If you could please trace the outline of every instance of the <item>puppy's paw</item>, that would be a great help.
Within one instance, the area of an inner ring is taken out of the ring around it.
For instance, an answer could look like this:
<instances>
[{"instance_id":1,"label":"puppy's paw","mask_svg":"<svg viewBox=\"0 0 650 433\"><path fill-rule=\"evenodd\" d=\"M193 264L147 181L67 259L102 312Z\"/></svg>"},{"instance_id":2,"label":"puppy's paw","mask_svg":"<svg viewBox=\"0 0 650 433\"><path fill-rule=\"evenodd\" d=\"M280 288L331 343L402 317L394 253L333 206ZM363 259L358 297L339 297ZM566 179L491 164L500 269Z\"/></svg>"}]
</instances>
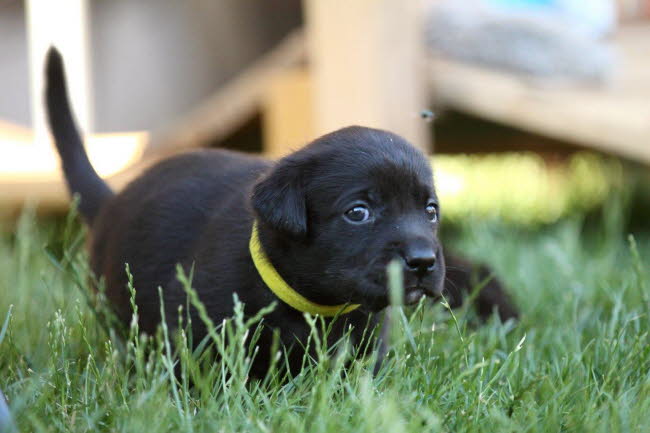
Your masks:
<instances>
[{"instance_id":1,"label":"puppy's paw","mask_svg":"<svg viewBox=\"0 0 650 433\"><path fill-rule=\"evenodd\" d=\"M479 292L472 296L478 315L482 320L486 320L495 310L503 322L509 319L515 319L519 318L519 313L500 281L487 266L473 263L459 257L452 255L446 257L447 265L445 288L445 294L451 307L455 308L460 306L475 288Z\"/></svg>"},{"instance_id":2,"label":"puppy's paw","mask_svg":"<svg viewBox=\"0 0 650 433\"><path fill-rule=\"evenodd\" d=\"M483 319L487 319L495 309L502 322L504 322L509 319L517 319L519 314L510 297L503 287L500 281L495 277L493 277L479 293L475 302L478 314ZM485 275L489 278L490 271L485 267Z\"/></svg>"}]
</instances>

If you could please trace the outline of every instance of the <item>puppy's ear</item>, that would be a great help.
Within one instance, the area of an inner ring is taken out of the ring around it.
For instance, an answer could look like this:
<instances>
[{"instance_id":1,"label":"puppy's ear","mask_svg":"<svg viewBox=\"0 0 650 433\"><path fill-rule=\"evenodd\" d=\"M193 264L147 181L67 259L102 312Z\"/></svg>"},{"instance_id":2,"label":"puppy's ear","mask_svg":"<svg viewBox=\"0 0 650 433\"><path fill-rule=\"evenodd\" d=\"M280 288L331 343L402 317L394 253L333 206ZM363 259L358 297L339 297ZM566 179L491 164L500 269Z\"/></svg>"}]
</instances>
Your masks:
<instances>
[{"instance_id":1,"label":"puppy's ear","mask_svg":"<svg viewBox=\"0 0 650 433\"><path fill-rule=\"evenodd\" d=\"M259 219L273 228L286 233L294 237L301 237L306 235L307 231L306 199L302 183L301 171L299 167L287 161L280 161L276 167L264 178L255 185L252 197L252 205Z\"/></svg>"}]
</instances>

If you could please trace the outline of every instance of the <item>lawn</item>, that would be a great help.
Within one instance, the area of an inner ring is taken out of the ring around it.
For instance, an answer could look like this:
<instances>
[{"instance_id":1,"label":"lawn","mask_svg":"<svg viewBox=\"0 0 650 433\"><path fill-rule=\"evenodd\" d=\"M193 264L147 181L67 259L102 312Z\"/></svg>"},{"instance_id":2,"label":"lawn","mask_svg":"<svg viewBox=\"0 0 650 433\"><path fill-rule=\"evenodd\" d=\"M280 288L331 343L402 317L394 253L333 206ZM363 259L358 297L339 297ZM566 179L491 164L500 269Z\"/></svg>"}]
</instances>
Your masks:
<instances>
[{"instance_id":1,"label":"lawn","mask_svg":"<svg viewBox=\"0 0 650 433\"><path fill-rule=\"evenodd\" d=\"M0 387L6 396L20 432L63 431L122 431L145 432L185 431L306 432L557 432L650 432L650 265L650 233L641 231L632 239L621 227L622 211L614 205L601 211L601 217L569 216L553 224L527 227L468 219L448 233L449 243L469 256L489 263L507 284L522 312L521 322L501 324L495 317L481 326L470 309L455 310L453 315L441 304L423 303L415 309L398 310L393 332L393 348L381 373L372 377L372 358L346 367L349 354L345 341L332 349L319 346L319 359L309 361L301 375L285 382L272 375L264 381L246 380L247 350L240 344L229 345L221 362L202 361L184 349L174 355L161 330L157 339L117 339L90 305L84 288L85 262L82 233L76 221L39 220L26 211L14 231L4 227L0 240ZM237 317L220 331L241 342L246 330Z\"/></svg>"}]
</instances>

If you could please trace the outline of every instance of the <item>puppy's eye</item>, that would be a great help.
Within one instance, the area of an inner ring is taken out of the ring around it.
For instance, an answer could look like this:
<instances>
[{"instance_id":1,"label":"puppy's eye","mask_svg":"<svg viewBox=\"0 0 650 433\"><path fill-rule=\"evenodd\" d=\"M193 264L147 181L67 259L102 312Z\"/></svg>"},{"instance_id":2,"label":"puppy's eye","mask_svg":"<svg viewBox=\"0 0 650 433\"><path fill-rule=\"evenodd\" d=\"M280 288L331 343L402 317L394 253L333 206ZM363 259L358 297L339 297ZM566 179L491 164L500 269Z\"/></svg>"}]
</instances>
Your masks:
<instances>
[{"instance_id":1,"label":"puppy's eye","mask_svg":"<svg viewBox=\"0 0 650 433\"><path fill-rule=\"evenodd\" d=\"M361 223L367 221L370 217L370 210L364 205L357 205L344 213L345 218L351 222L356 223Z\"/></svg>"},{"instance_id":2,"label":"puppy's eye","mask_svg":"<svg viewBox=\"0 0 650 433\"><path fill-rule=\"evenodd\" d=\"M431 222L437 222L438 218L438 211L436 206L432 203L431 203L427 205L426 210L427 216Z\"/></svg>"}]
</instances>

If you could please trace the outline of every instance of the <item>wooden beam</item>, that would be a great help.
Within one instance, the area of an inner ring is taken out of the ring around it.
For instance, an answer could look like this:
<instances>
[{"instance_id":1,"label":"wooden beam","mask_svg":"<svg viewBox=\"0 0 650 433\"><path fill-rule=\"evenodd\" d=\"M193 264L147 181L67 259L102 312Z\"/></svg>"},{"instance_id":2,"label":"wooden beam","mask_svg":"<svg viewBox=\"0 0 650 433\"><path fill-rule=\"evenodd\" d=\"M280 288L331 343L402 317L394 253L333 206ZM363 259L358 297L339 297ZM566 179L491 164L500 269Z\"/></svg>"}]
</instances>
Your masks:
<instances>
[{"instance_id":1,"label":"wooden beam","mask_svg":"<svg viewBox=\"0 0 650 433\"><path fill-rule=\"evenodd\" d=\"M599 88L539 85L513 74L465 64L437 57L430 59L430 81L437 104L535 133L650 164L650 60L647 43L650 39L650 24L631 26L624 26L614 40L620 56L618 76L611 85Z\"/></svg>"},{"instance_id":2,"label":"wooden beam","mask_svg":"<svg viewBox=\"0 0 650 433\"><path fill-rule=\"evenodd\" d=\"M390 130L401 135L422 148L428 148L430 144L428 128L418 115L428 104L427 86L422 63L424 46L421 22L421 5L419 1L389 0L304 0L304 7L306 14L309 60L313 81L314 125L316 134L321 135L342 127L356 124Z\"/></svg>"},{"instance_id":3,"label":"wooden beam","mask_svg":"<svg viewBox=\"0 0 650 433\"><path fill-rule=\"evenodd\" d=\"M279 73L302 63L305 57L303 38L301 32L297 31L286 38L271 52L257 61L210 97L201 105L163 131L158 131L153 140L148 134L138 133L112 134L129 148L121 153L130 160L121 172L106 177L112 188L119 190L143 170L162 159L175 153L209 144L229 136L260 111L268 88ZM13 170L3 170L3 165L11 165L13 161L3 161L0 165L0 208L17 209L29 200L39 203L39 210L62 209L69 203L62 175L58 168L58 157L48 149L37 149L31 145L34 141L32 131L7 124L0 124L0 141L4 140L10 146L24 147L20 153L35 152L35 161L27 167L25 172L18 173ZM86 144L92 161L95 147L98 154L103 150L115 148L115 144L93 143L98 140L110 139L109 134L92 134ZM98 164L103 157L93 163ZM47 139L41 143L50 143Z\"/></svg>"},{"instance_id":4,"label":"wooden beam","mask_svg":"<svg viewBox=\"0 0 650 433\"><path fill-rule=\"evenodd\" d=\"M220 88L195 109L183 116L163 130L154 132L150 146L145 153L145 158L153 155L157 157L186 149L199 147L223 139L240 127L260 110L264 96L271 83L279 73L302 63L305 57L305 45L301 31L295 31L289 35L271 51L255 62L232 80Z\"/></svg>"},{"instance_id":5,"label":"wooden beam","mask_svg":"<svg viewBox=\"0 0 650 433\"><path fill-rule=\"evenodd\" d=\"M6 152L0 162L0 208L14 209L19 208L28 202L35 202L45 209L56 208L64 208L69 201L58 156L39 145L35 145L32 133L19 130L14 133L10 130L0 130L0 146ZM106 178L110 185L118 190L145 168L154 163L156 159L142 160L141 157L148 138L147 132L131 132L129 133L107 133L86 135L84 139L87 152L92 164L101 176Z\"/></svg>"},{"instance_id":6,"label":"wooden beam","mask_svg":"<svg viewBox=\"0 0 650 433\"><path fill-rule=\"evenodd\" d=\"M305 145L316 137L313 124L311 82L308 70L304 67L297 67L278 74L270 84L264 97L262 114L264 145L264 153L273 158L281 157Z\"/></svg>"}]
</instances>

